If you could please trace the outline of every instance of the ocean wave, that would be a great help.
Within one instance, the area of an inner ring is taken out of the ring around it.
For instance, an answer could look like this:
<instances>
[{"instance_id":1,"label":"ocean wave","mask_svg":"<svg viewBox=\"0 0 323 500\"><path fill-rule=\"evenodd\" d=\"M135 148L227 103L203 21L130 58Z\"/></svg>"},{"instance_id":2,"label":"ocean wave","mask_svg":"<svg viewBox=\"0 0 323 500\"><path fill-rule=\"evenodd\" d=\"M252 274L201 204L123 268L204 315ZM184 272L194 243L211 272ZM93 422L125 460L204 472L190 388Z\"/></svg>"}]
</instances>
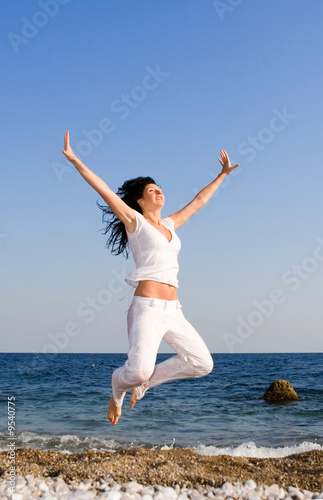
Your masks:
<instances>
[{"instance_id":1,"label":"ocean wave","mask_svg":"<svg viewBox=\"0 0 323 500\"><path fill-rule=\"evenodd\" d=\"M34 448L42 450L50 450L68 453L75 453L87 450L94 450L98 451L105 450L114 452L125 447L124 445L112 439L110 440L106 440L102 438L92 437L82 437L75 435L68 435L70 434L53 436L47 435L39 435L35 433L26 431L28 432L16 433L15 444L16 448ZM8 439L4 434L0 433L0 451L4 451L8 449L7 446Z\"/></svg>"},{"instance_id":2,"label":"ocean wave","mask_svg":"<svg viewBox=\"0 0 323 500\"><path fill-rule=\"evenodd\" d=\"M103 438L96 437L80 436L68 434L60 435L41 435L27 431L16 434L15 443L16 448L34 448L42 450L51 450L66 453L79 453L88 450L117 452L117 451L140 446L141 447L158 450L168 450L176 448L183 448L175 443L175 439L169 444L155 444L123 443L113 439L108 440ZM281 447L260 446L252 442L243 443L237 446L225 446L203 445L193 446L184 448L192 450L201 455L211 456L228 455L235 457L266 458L279 458L288 456L296 453L300 453L315 450L323 450L323 445L318 443L305 441L300 444ZM0 451L4 451L8 450L7 445L8 439L5 433L0 433Z\"/></svg>"},{"instance_id":3,"label":"ocean wave","mask_svg":"<svg viewBox=\"0 0 323 500\"><path fill-rule=\"evenodd\" d=\"M308 442L304 442L298 445L279 447L272 447L258 446L253 442L247 442L235 447L221 447L201 445L192 448L196 453L209 456L228 455L235 457L264 458L282 458L296 453L300 453L315 450L323 450L323 445L316 443Z\"/></svg>"}]
</instances>

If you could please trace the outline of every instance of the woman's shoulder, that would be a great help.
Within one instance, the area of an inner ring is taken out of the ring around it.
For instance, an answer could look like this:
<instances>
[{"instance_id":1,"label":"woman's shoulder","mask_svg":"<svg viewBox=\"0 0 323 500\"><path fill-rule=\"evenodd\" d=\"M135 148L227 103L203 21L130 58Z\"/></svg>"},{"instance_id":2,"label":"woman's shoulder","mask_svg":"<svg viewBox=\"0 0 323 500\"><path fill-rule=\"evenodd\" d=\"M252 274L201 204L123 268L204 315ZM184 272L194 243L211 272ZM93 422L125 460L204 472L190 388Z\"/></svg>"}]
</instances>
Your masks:
<instances>
[{"instance_id":1,"label":"woman's shoulder","mask_svg":"<svg viewBox=\"0 0 323 500\"><path fill-rule=\"evenodd\" d=\"M161 220L163 223L165 225L170 228L174 229L174 223L173 219L169 216L166 217Z\"/></svg>"},{"instance_id":2,"label":"woman's shoulder","mask_svg":"<svg viewBox=\"0 0 323 500\"><path fill-rule=\"evenodd\" d=\"M133 209L135 214L136 220L136 227L135 231L130 233L127 229L126 227L126 229L128 236L128 237L132 235L134 236L137 235L142 225L142 223L144 219L143 215L139 212L134 209Z\"/></svg>"},{"instance_id":3,"label":"woman's shoulder","mask_svg":"<svg viewBox=\"0 0 323 500\"><path fill-rule=\"evenodd\" d=\"M138 218L142 220L144 218L143 214L134 209L133 209L135 213L137 220Z\"/></svg>"}]
</instances>

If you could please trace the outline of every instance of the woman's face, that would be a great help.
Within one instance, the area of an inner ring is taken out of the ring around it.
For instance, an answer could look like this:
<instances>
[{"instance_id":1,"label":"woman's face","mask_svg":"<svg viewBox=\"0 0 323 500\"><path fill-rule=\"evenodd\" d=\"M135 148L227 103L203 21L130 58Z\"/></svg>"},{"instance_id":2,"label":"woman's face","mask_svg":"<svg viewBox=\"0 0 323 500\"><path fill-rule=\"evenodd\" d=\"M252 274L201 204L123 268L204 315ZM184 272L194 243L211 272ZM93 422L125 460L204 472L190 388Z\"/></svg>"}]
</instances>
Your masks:
<instances>
[{"instance_id":1,"label":"woman's face","mask_svg":"<svg viewBox=\"0 0 323 500\"><path fill-rule=\"evenodd\" d=\"M141 207L147 209L151 209L159 207L163 207L165 200L165 198L162 192L162 189L155 184L147 184L144 189L142 198L138 202Z\"/></svg>"}]
</instances>

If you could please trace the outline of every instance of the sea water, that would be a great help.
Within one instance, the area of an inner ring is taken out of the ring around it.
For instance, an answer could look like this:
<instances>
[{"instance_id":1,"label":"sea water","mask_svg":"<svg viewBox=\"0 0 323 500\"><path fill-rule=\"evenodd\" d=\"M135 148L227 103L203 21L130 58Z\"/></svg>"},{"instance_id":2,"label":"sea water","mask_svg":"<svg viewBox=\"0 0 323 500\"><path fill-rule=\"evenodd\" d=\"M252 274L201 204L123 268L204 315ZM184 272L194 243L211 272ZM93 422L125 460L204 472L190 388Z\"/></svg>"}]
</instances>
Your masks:
<instances>
[{"instance_id":1,"label":"sea water","mask_svg":"<svg viewBox=\"0 0 323 500\"><path fill-rule=\"evenodd\" d=\"M106 409L111 393L111 375L114 369L122 365L126 359L126 354L43 354L1 353L0 357L1 367L0 379L1 389L0 414L0 450L7 449L8 437L8 397L15 397L15 446L70 452L77 452L90 449L115 451L127 447L140 446L163 449L178 447L189 448L206 455L229 454L235 456L276 457L314 449L323 449L323 353L261 354L214 354L214 371L208 376L197 379L180 380L150 389L142 400L137 403L133 409L129 408L130 393L126 396L121 418L116 426L111 425L106 416ZM286 405L272 405L260 398L274 379L285 379L290 381L301 399ZM168 358L171 354L158 354L158 362Z\"/></svg>"}]
</instances>

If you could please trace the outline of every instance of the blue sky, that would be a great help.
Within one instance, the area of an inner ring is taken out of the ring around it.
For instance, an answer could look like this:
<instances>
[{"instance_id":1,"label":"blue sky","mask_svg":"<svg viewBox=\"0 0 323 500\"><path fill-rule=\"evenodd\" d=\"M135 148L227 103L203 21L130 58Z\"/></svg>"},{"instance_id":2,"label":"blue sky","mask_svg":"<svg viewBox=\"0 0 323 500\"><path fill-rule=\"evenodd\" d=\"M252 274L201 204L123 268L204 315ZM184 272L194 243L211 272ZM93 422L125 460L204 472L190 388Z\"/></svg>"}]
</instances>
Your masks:
<instances>
[{"instance_id":1,"label":"blue sky","mask_svg":"<svg viewBox=\"0 0 323 500\"><path fill-rule=\"evenodd\" d=\"M322 351L323 214L322 189L322 58L323 38L321 26L323 7L322 1L194 0L132 1L78 0L11 1L1 4L1 155L2 175L0 203L1 300L1 352L123 352L127 351L126 312L133 293L122 279L133 267L133 261L111 255L105 248L100 212L95 201L99 198L65 159L62 153L64 131L69 130L72 145L84 162L116 190L127 178L150 174L162 187L166 196L163 217L177 211L220 172L219 151L226 148L232 161L241 165L222 185L208 205L177 231L182 242L178 292L185 314L201 334L212 352L265 352Z\"/></svg>"}]
</instances>

